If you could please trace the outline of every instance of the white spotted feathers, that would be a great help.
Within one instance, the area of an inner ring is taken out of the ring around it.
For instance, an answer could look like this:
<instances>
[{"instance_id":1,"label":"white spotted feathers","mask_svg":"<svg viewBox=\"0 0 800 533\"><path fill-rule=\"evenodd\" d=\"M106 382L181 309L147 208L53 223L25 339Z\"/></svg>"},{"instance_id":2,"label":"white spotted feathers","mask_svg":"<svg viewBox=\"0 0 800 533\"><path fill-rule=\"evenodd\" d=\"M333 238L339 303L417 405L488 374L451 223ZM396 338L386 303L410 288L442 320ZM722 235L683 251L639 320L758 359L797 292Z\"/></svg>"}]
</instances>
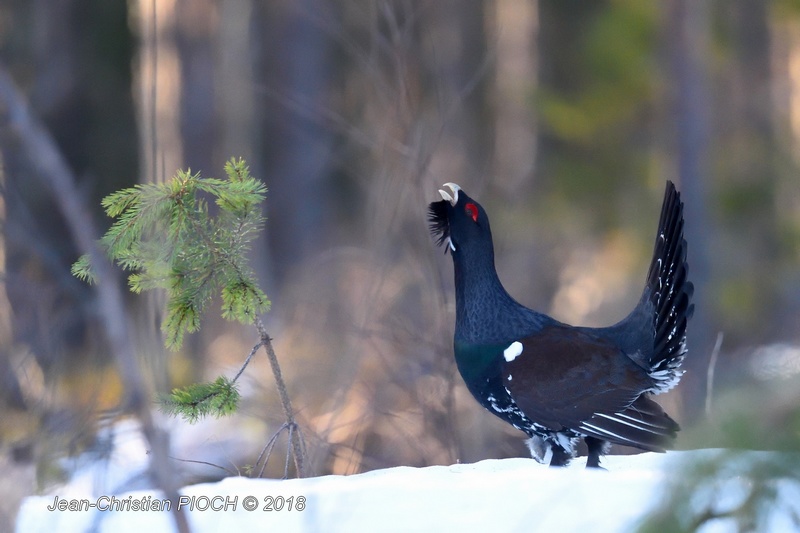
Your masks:
<instances>
[{"instance_id":1,"label":"white spotted feathers","mask_svg":"<svg viewBox=\"0 0 800 533\"><path fill-rule=\"evenodd\" d=\"M523 349L523 345L518 341L512 343L504 350L503 355L506 362L512 362L522 353Z\"/></svg>"}]
</instances>

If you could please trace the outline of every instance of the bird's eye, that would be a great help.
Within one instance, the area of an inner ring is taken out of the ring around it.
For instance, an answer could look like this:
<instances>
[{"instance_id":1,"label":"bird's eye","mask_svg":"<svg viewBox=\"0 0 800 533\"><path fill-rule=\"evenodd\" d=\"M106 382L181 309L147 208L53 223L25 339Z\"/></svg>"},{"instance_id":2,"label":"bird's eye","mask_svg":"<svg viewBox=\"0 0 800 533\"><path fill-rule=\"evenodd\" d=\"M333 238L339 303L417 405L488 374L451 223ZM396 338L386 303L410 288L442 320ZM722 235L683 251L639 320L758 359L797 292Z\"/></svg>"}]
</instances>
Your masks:
<instances>
[{"instance_id":1,"label":"bird's eye","mask_svg":"<svg viewBox=\"0 0 800 533\"><path fill-rule=\"evenodd\" d=\"M465 207L465 210L467 214L471 217L473 221L477 223L478 219L478 210L477 206L473 203L467 203Z\"/></svg>"}]
</instances>

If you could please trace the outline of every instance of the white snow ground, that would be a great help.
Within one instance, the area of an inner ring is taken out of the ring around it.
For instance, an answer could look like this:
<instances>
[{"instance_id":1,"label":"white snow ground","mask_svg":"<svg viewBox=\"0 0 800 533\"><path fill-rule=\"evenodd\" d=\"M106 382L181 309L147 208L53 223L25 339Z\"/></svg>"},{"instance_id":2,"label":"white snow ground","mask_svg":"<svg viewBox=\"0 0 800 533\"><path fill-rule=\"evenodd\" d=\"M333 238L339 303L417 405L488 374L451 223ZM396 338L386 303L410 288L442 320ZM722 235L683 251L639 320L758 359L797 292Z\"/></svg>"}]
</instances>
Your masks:
<instances>
[{"instance_id":1,"label":"white snow ground","mask_svg":"<svg viewBox=\"0 0 800 533\"><path fill-rule=\"evenodd\" d=\"M553 469L522 458L422 468L399 467L348 476L326 476L306 479L270 480L235 477L218 482L184 487L191 530L197 533L224 531L336 532L431 531L578 531L611 532L632 531L663 494L663 489L677 461L712 451L649 453L633 456L608 456L602 461L608 471L584 470L585 458L576 459L568 469ZM150 532L175 531L170 513L147 511L49 510L57 496L67 502L83 499L102 507L108 505L111 494L100 495L71 486L60 493L26 498L20 510L16 526L18 533L95 531L102 532ZM116 500L153 502L161 497L154 491L138 491L115 495ZM791 524L779 519L775 524ZM730 530L716 527L712 531ZM271 511L263 510L270 503Z\"/></svg>"}]
</instances>

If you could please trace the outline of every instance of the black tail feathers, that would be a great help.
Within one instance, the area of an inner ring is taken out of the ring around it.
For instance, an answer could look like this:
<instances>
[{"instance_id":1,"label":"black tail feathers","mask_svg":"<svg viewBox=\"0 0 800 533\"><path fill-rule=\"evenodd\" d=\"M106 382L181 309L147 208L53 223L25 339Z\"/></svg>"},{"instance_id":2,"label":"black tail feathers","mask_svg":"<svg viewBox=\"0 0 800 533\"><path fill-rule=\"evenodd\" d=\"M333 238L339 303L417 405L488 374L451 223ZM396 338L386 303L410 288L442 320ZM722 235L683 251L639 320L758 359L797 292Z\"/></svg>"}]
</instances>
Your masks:
<instances>
[{"instance_id":1,"label":"black tail feathers","mask_svg":"<svg viewBox=\"0 0 800 533\"><path fill-rule=\"evenodd\" d=\"M691 302L694 289L693 284L688 280L687 245L683 232L683 205L679 193L672 182L668 180L655 243L653 258L648 272L646 289L653 312L654 348L649 361L651 370L650 375L657 383L654 392L662 392L670 389L676 384L682 374L679 368L686 353L686 326L694 311L694 306Z\"/></svg>"}]
</instances>

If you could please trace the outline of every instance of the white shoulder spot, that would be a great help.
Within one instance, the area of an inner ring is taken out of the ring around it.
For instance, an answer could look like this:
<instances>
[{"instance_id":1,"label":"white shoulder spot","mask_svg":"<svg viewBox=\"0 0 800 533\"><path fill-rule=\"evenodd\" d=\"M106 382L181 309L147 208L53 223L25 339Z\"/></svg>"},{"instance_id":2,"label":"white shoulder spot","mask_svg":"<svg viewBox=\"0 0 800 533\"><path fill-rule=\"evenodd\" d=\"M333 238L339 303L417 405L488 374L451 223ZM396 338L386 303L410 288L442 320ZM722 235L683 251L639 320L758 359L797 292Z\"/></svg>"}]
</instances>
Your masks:
<instances>
[{"instance_id":1,"label":"white shoulder spot","mask_svg":"<svg viewBox=\"0 0 800 533\"><path fill-rule=\"evenodd\" d=\"M504 357L507 362L511 362L517 358L521 354L523 350L523 345L519 341L515 341L506 348L503 353Z\"/></svg>"}]
</instances>

